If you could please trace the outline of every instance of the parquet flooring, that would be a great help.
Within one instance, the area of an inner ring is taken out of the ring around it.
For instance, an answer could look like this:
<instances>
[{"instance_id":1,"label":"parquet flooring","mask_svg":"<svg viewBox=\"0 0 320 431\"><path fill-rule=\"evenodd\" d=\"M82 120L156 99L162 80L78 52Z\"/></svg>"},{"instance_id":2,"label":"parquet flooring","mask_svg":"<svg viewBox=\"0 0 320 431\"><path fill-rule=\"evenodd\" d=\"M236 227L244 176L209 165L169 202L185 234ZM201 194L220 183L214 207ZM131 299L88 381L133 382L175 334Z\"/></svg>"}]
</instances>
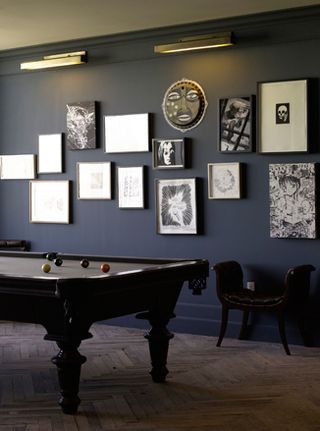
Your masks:
<instances>
[{"instance_id":1,"label":"parquet flooring","mask_svg":"<svg viewBox=\"0 0 320 431\"><path fill-rule=\"evenodd\" d=\"M49 360L57 351L55 343L43 340L44 330L41 326L4 322L0 322L0 431L107 431L111 430L136 431L320 431L320 348L308 348L300 346L291 346L292 356L285 355L280 344L265 343L225 339L222 348L215 348L216 339L212 337L176 334L170 345L168 367L170 372L166 384L154 384L149 376L150 362L147 342L143 337L143 331L97 324L92 327L93 338L82 343L80 350L87 358L87 362L83 365L80 386L81 403L78 414L73 416L64 415L57 404L59 393L56 370Z\"/></svg>"}]
</instances>

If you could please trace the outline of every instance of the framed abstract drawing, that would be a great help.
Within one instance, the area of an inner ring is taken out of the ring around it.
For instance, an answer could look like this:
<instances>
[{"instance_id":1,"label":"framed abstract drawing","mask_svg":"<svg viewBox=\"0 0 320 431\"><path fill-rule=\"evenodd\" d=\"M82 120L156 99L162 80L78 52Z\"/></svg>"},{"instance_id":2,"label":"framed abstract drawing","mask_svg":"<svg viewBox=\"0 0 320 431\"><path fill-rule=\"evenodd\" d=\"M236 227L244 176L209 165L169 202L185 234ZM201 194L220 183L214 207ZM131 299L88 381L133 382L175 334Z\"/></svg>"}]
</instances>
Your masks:
<instances>
[{"instance_id":1,"label":"framed abstract drawing","mask_svg":"<svg viewBox=\"0 0 320 431\"><path fill-rule=\"evenodd\" d=\"M28 179L36 179L36 155L32 154L23 154L21 155L4 155L0 156L0 179L3 180Z\"/></svg>"},{"instance_id":2,"label":"framed abstract drawing","mask_svg":"<svg viewBox=\"0 0 320 431\"><path fill-rule=\"evenodd\" d=\"M67 125L67 134L66 138L67 148L71 150L83 150L96 148L96 102L82 102L70 103L66 105L67 111L66 119Z\"/></svg>"},{"instance_id":3,"label":"framed abstract drawing","mask_svg":"<svg viewBox=\"0 0 320 431\"><path fill-rule=\"evenodd\" d=\"M138 208L144 208L144 170L143 166L139 166L135 167L118 167L117 171L118 175L118 196L119 208Z\"/></svg>"},{"instance_id":4,"label":"framed abstract drawing","mask_svg":"<svg viewBox=\"0 0 320 431\"><path fill-rule=\"evenodd\" d=\"M91 200L98 199L102 199L111 200L111 162L77 162L77 195L78 199L86 199Z\"/></svg>"},{"instance_id":5,"label":"framed abstract drawing","mask_svg":"<svg viewBox=\"0 0 320 431\"><path fill-rule=\"evenodd\" d=\"M208 199L241 199L241 163L209 163L208 166Z\"/></svg>"}]
</instances>

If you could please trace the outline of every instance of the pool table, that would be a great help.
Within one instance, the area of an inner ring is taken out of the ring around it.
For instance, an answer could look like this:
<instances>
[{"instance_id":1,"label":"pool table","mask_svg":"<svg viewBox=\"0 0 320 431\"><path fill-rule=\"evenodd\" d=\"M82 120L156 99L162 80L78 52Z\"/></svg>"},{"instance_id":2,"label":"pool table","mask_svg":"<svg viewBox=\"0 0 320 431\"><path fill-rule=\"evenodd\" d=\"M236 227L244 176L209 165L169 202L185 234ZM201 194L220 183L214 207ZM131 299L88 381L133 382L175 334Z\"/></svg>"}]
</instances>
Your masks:
<instances>
[{"instance_id":1,"label":"pool table","mask_svg":"<svg viewBox=\"0 0 320 431\"><path fill-rule=\"evenodd\" d=\"M208 261L204 259L161 259L59 254L62 260L62 266L56 266L54 261L47 262L47 253L0 251L0 320L6 320L41 324L46 330L45 340L55 340L60 350L52 360L57 368L61 395L59 403L65 414L76 414L80 400L78 395L81 366L87 359L77 351L82 340L92 337L89 331L91 325L95 322L130 314L137 313L136 317L149 320L151 329L145 336L148 341L152 368L150 373L154 382L164 382L168 371L166 367L169 341L173 336L167 329L167 325L173 314L175 306L184 282L188 281L193 293L200 294L205 285L208 274ZM101 263L109 263L110 271L104 274L100 269ZM50 272L44 273L41 268L46 261L51 267ZM89 259L89 267L83 268L79 263L84 258Z\"/></svg>"}]
</instances>

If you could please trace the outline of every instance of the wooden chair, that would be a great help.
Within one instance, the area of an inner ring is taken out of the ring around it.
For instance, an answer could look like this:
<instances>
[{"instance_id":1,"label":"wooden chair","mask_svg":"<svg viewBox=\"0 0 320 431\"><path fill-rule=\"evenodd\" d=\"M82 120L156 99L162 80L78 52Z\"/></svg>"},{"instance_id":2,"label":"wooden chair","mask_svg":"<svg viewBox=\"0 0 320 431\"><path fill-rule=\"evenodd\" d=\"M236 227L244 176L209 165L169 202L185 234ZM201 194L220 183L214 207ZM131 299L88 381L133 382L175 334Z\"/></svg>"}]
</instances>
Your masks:
<instances>
[{"instance_id":1,"label":"wooden chair","mask_svg":"<svg viewBox=\"0 0 320 431\"><path fill-rule=\"evenodd\" d=\"M305 344L306 344L305 332L303 326L303 317L304 307L309 294L310 284L310 273L316 269L311 265L303 265L290 268L285 275L283 291L277 293L252 291L243 287L243 272L239 263L235 261L227 261L225 262L217 263L213 268L216 274L216 282L217 294L222 306L222 317L220 331L217 346L220 346L226 331L228 320L228 314L230 309L238 309L243 311L243 316L241 329L239 339L246 338L248 320L250 312L264 311L272 311L276 313L278 320L278 324L281 340L286 353L290 356L290 351L288 345L285 330L285 319L284 312L290 302L295 306L300 330Z\"/></svg>"}]
</instances>

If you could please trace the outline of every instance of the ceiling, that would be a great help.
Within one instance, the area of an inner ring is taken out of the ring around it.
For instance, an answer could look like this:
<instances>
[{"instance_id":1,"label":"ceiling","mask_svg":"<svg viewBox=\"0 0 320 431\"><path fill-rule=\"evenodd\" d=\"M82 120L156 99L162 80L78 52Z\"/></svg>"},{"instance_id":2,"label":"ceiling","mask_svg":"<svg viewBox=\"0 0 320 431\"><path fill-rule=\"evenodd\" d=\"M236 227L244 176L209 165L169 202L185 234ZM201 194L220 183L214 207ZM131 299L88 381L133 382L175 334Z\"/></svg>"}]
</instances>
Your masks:
<instances>
[{"instance_id":1,"label":"ceiling","mask_svg":"<svg viewBox=\"0 0 320 431\"><path fill-rule=\"evenodd\" d=\"M0 0L0 51L30 46L127 32L217 19L305 6L320 5L320 1L308 0L151 0Z\"/></svg>"}]
</instances>

